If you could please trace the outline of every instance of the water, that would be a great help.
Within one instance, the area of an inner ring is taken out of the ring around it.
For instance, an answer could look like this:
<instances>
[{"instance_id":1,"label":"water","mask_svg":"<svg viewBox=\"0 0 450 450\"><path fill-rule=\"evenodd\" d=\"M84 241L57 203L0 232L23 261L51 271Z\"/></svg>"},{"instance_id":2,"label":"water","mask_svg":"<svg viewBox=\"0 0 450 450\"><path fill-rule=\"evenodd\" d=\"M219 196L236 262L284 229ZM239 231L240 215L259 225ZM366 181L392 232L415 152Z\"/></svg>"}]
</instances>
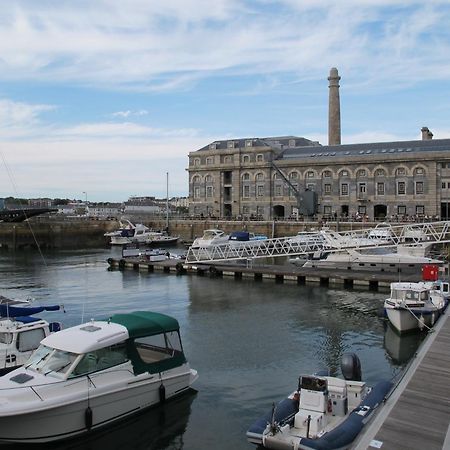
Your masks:
<instances>
[{"instance_id":1,"label":"water","mask_svg":"<svg viewBox=\"0 0 450 450\"><path fill-rule=\"evenodd\" d=\"M340 374L339 362L342 352L353 351L360 356L364 379L369 382L397 375L413 355L421 339L420 334L400 338L378 315L387 294L360 290L346 290L307 285L280 284L270 281L237 280L173 274L109 271L106 258L119 255L119 249L101 249L45 253L43 258L37 253L20 252L16 254L0 252L0 294L18 298L34 297L37 304L64 304L65 312L43 313L42 317L63 322L65 328L93 318L102 319L114 313L138 310L151 310L168 314L177 318L180 324L185 353L192 367L198 370L199 378L190 394L129 421L83 439L45 447L59 449L234 449L252 449L245 436L246 429L277 401L296 388L298 374L306 374L328 367L332 374Z\"/></svg>"}]
</instances>

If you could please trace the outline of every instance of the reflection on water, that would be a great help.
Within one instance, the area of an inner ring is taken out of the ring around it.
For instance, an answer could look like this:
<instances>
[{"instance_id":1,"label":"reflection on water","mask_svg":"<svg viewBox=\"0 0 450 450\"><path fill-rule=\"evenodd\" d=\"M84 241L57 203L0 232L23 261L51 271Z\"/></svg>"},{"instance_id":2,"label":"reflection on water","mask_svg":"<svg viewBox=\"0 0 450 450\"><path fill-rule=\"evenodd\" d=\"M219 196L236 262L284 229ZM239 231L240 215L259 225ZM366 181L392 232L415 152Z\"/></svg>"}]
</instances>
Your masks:
<instances>
[{"instance_id":1,"label":"reflection on water","mask_svg":"<svg viewBox=\"0 0 450 450\"><path fill-rule=\"evenodd\" d=\"M267 280L256 282L252 280L190 275L178 276L159 272L109 271L106 258L119 255L120 249L69 251L45 254L45 264L38 253L24 252L13 254L0 252L0 294L22 298L33 297L39 303L63 303L67 314L53 311L51 319L62 321L65 328L93 318L102 319L116 313L137 310L151 310L171 315L179 320L184 349L191 366L198 370L199 378L194 386L198 393L183 412L164 413L155 408L149 415L137 418L130 433L139 441L129 444L114 436L115 429L88 440L73 441L73 448L133 448L201 450L218 449L249 450L255 448L246 441L245 433L248 426L269 409L273 401L278 401L296 387L298 375L311 373L323 368L329 368L332 374L340 375L340 360L342 353L349 351L357 353L361 361L363 377L369 383L398 374L413 354L416 340L406 345L411 351L398 359L391 354L392 346L385 330L385 321L377 316L387 294L375 292L329 288L317 285L278 284Z\"/></svg>"},{"instance_id":2,"label":"reflection on water","mask_svg":"<svg viewBox=\"0 0 450 450\"><path fill-rule=\"evenodd\" d=\"M385 324L385 328L384 345L387 352L392 359L393 364L403 366L410 361L417 351L419 346L426 336L426 332L415 332L399 334L388 320Z\"/></svg>"}]
</instances>

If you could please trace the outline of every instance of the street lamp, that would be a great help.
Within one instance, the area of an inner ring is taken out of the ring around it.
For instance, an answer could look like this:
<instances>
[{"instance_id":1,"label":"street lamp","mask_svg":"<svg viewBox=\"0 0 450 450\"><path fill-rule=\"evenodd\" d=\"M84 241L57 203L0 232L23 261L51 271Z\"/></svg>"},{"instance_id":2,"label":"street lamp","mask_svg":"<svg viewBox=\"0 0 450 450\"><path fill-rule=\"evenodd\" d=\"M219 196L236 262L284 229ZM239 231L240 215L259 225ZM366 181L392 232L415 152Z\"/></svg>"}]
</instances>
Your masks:
<instances>
[{"instance_id":1,"label":"street lamp","mask_svg":"<svg viewBox=\"0 0 450 450\"><path fill-rule=\"evenodd\" d=\"M87 217L89 212L88 203L87 192L83 191L83 194L85 194L85 213Z\"/></svg>"}]
</instances>

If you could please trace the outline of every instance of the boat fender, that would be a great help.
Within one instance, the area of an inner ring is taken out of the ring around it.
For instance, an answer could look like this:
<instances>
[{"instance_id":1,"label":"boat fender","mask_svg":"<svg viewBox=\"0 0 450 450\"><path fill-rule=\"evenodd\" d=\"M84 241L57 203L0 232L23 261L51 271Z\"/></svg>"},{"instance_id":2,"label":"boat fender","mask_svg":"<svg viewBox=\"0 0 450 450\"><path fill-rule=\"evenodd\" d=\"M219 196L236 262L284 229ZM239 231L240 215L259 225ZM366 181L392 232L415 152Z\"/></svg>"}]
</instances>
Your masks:
<instances>
[{"instance_id":1,"label":"boat fender","mask_svg":"<svg viewBox=\"0 0 450 450\"><path fill-rule=\"evenodd\" d=\"M164 403L166 399L165 386L161 383L160 387L159 388L159 395L160 403Z\"/></svg>"},{"instance_id":2,"label":"boat fender","mask_svg":"<svg viewBox=\"0 0 450 450\"><path fill-rule=\"evenodd\" d=\"M111 265L112 265L114 261L113 258L108 258L107 261L108 264Z\"/></svg>"},{"instance_id":3,"label":"boat fender","mask_svg":"<svg viewBox=\"0 0 450 450\"><path fill-rule=\"evenodd\" d=\"M122 270L125 268L125 263L126 263L124 259L121 259L119 262L119 269Z\"/></svg>"},{"instance_id":4,"label":"boat fender","mask_svg":"<svg viewBox=\"0 0 450 450\"><path fill-rule=\"evenodd\" d=\"M327 409L328 413L331 413L332 411L332 400L330 399L328 399L327 405Z\"/></svg>"},{"instance_id":5,"label":"boat fender","mask_svg":"<svg viewBox=\"0 0 450 450\"><path fill-rule=\"evenodd\" d=\"M85 424L87 429L90 430L92 426L93 420L93 414L92 409L88 406L85 411Z\"/></svg>"},{"instance_id":6,"label":"boat fender","mask_svg":"<svg viewBox=\"0 0 450 450\"><path fill-rule=\"evenodd\" d=\"M216 267L212 265L212 266L209 267L209 271L211 276L216 276L218 275L218 271Z\"/></svg>"}]
</instances>

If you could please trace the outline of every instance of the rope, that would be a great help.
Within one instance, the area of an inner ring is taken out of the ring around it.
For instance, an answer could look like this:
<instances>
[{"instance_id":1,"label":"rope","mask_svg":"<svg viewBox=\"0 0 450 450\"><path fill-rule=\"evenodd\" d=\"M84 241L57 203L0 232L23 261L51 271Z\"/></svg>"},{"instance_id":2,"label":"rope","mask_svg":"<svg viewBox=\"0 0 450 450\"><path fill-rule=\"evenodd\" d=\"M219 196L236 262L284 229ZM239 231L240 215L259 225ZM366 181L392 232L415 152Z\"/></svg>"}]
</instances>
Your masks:
<instances>
[{"instance_id":1,"label":"rope","mask_svg":"<svg viewBox=\"0 0 450 450\"><path fill-rule=\"evenodd\" d=\"M429 333L434 332L434 330L433 328L428 326L423 322L421 322L421 320L404 302L403 306L406 310L410 312L413 316L419 323L419 324L422 323L423 327L427 328Z\"/></svg>"}]
</instances>

